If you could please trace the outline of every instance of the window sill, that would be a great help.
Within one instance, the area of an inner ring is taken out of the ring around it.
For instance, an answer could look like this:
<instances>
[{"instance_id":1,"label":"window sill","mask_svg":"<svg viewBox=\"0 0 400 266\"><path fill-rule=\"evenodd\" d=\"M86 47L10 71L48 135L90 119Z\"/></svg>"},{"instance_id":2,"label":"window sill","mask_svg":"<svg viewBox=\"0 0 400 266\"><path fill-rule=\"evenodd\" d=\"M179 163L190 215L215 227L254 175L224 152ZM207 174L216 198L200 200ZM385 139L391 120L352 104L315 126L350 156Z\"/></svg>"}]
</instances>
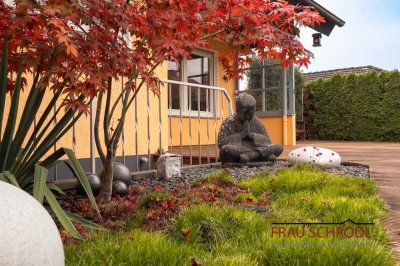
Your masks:
<instances>
[{"instance_id":1,"label":"window sill","mask_svg":"<svg viewBox=\"0 0 400 266\"><path fill-rule=\"evenodd\" d=\"M179 110L172 110L172 111L168 113L168 115L175 118L180 118L182 115L182 118L187 118L196 119L200 118L201 119L207 119L205 118L212 119L219 119L220 117L221 116L217 116L211 112L209 112L201 111L200 114L196 111L190 111L192 112L186 111L182 111L182 113L181 114Z\"/></svg>"}]
</instances>

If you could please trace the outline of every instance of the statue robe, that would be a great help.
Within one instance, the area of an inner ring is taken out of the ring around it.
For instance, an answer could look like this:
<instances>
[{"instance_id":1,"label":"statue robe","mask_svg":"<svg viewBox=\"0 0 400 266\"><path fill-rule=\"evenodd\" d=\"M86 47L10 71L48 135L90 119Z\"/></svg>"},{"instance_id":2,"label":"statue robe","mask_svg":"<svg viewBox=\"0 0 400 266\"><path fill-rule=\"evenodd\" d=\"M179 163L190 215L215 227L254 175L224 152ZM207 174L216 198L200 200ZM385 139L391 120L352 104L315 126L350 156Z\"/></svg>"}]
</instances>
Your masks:
<instances>
[{"instance_id":1,"label":"statue robe","mask_svg":"<svg viewBox=\"0 0 400 266\"><path fill-rule=\"evenodd\" d=\"M259 150L258 148L264 147L270 145L271 143L270 139L266 130L260 119L253 117L249 122L250 131L255 137L251 140L247 138L242 140L241 134L244 130L244 123L241 122L236 114L231 116L224 120L220 129L218 137L218 145L219 149L228 144L236 146L241 152L246 152L250 151Z\"/></svg>"}]
</instances>

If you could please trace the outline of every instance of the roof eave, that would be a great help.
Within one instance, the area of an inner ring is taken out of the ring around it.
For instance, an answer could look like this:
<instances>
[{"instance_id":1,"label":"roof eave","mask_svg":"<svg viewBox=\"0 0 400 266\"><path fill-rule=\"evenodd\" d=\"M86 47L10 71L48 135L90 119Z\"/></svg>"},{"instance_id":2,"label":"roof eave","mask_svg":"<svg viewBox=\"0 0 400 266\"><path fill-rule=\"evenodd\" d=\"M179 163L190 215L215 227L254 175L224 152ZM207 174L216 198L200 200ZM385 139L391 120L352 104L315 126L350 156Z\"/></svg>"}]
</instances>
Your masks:
<instances>
[{"instance_id":1,"label":"roof eave","mask_svg":"<svg viewBox=\"0 0 400 266\"><path fill-rule=\"evenodd\" d=\"M341 19L330 11L325 8L313 0L289 0L290 5L291 4L298 4L304 6L310 6L316 9L320 14L322 16L325 18L325 23L315 24L312 28L321 33L327 36L329 36L335 26L342 27L345 25L345 21Z\"/></svg>"}]
</instances>

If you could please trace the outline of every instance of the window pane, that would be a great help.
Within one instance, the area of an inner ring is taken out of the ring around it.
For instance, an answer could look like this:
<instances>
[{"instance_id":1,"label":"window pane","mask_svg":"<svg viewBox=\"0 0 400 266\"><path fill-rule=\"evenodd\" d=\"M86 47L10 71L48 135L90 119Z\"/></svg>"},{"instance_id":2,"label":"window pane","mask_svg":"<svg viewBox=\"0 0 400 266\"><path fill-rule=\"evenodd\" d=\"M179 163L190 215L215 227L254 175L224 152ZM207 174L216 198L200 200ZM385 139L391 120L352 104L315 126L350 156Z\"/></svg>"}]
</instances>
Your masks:
<instances>
[{"instance_id":1,"label":"window pane","mask_svg":"<svg viewBox=\"0 0 400 266\"><path fill-rule=\"evenodd\" d=\"M175 63L177 62L172 61L168 61L168 78L169 80L182 81L182 77L181 68L180 64Z\"/></svg>"},{"instance_id":2,"label":"window pane","mask_svg":"<svg viewBox=\"0 0 400 266\"><path fill-rule=\"evenodd\" d=\"M179 87L181 87L177 84L170 84L170 90L168 98L168 105L172 104L172 109L180 109L180 98ZM173 61L168 61L168 78L169 80L182 81L182 74L180 65Z\"/></svg>"},{"instance_id":3,"label":"window pane","mask_svg":"<svg viewBox=\"0 0 400 266\"><path fill-rule=\"evenodd\" d=\"M210 111L210 102L211 104L210 97L210 91L204 88L200 88L200 111ZM193 111L197 111L198 109L198 100L199 91L198 87L192 87L191 96L191 110ZM208 93L208 107L207 104L207 98L206 100L207 95Z\"/></svg>"},{"instance_id":4,"label":"window pane","mask_svg":"<svg viewBox=\"0 0 400 266\"><path fill-rule=\"evenodd\" d=\"M281 85L282 79L282 67L279 65L267 65L264 67L265 87L265 88L278 87L282 86Z\"/></svg>"},{"instance_id":5,"label":"window pane","mask_svg":"<svg viewBox=\"0 0 400 266\"><path fill-rule=\"evenodd\" d=\"M267 90L265 94L266 100L266 110L264 111L281 111L282 109L282 91L279 87L279 89L269 90Z\"/></svg>"},{"instance_id":6,"label":"window pane","mask_svg":"<svg viewBox=\"0 0 400 266\"><path fill-rule=\"evenodd\" d=\"M262 90L250 90L252 89L245 91L247 93L253 96L256 100L256 111L264 111L263 108L263 103L262 94L263 96Z\"/></svg>"},{"instance_id":7,"label":"window pane","mask_svg":"<svg viewBox=\"0 0 400 266\"><path fill-rule=\"evenodd\" d=\"M208 57L192 54L192 59L187 60L187 64L188 82L191 83L205 85L210 85L210 60ZM199 110L199 104L200 106L200 111L210 111L210 107L207 106L207 100L206 98L208 93L209 100L208 103L210 106L210 95L207 89L204 88L192 87L190 96L191 102L188 98L188 105L191 105L191 110L195 111ZM199 95L199 90L200 92L200 98Z\"/></svg>"},{"instance_id":8,"label":"window pane","mask_svg":"<svg viewBox=\"0 0 400 266\"><path fill-rule=\"evenodd\" d=\"M257 102L256 111L280 111L282 106L282 94L281 90L282 84L282 68L280 65L273 62L264 62L264 63L260 60L256 60L247 71L247 79L244 85L246 92L254 96Z\"/></svg>"}]
</instances>

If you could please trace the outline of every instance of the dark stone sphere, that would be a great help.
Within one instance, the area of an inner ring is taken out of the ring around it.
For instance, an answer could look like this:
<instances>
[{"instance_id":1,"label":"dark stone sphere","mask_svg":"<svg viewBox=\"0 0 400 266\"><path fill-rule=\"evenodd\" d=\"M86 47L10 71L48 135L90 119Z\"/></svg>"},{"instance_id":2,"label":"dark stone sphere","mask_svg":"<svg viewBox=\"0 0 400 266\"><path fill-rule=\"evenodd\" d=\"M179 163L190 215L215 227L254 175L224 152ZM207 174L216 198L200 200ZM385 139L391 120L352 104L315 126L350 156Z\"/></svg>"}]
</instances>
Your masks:
<instances>
[{"instance_id":1,"label":"dark stone sphere","mask_svg":"<svg viewBox=\"0 0 400 266\"><path fill-rule=\"evenodd\" d=\"M123 164L118 162L114 162L113 167L113 181L120 181L124 182L127 186L130 186L132 181L131 174L131 173L128 167L127 167ZM102 177L103 177L104 173L104 168L100 171L99 176Z\"/></svg>"},{"instance_id":2,"label":"dark stone sphere","mask_svg":"<svg viewBox=\"0 0 400 266\"><path fill-rule=\"evenodd\" d=\"M86 173L90 186L95 197L96 196L99 194L101 185L101 178L96 175L92 173ZM77 194L82 195L86 195L86 193L83 187L79 181L76 187L76 188L76 190Z\"/></svg>"},{"instance_id":3,"label":"dark stone sphere","mask_svg":"<svg viewBox=\"0 0 400 266\"><path fill-rule=\"evenodd\" d=\"M123 197L121 196L126 196L128 193L128 187L124 182L120 181L114 181L112 187L112 191L113 195L117 195Z\"/></svg>"},{"instance_id":4,"label":"dark stone sphere","mask_svg":"<svg viewBox=\"0 0 400 266\"><path fill-rule=\"evenodd\" d=\"M120 181L124 182L127 186L130 186L132 181L131 173L128 167L123 164L118 162L114 162L113 177L113 181Z\"/></svg>"}]
</instances>

